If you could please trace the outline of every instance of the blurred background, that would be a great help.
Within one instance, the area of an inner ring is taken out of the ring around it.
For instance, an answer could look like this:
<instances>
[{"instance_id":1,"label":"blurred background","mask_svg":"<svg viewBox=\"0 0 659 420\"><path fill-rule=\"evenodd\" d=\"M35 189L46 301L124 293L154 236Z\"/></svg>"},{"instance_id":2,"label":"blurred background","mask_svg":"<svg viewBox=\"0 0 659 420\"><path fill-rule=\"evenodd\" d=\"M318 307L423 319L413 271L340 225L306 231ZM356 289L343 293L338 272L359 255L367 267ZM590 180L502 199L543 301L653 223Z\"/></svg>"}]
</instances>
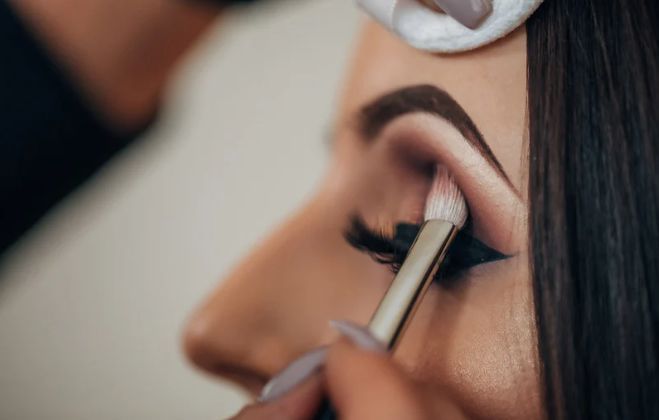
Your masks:
<instances>
[{"instance_id":1,"label":"blurred background","mask_svg":"<svg viewBox=\"0 0 659 420\"><path fill-rule=\"evenodd\" d=\"M227 18L188 57L170 91L159 122L140 141L117 158L60 205L11 251L0 270L0 419L218 419L232 414L247 400L239 390L194 370L181 355L179 337L186 317L232 265L282 219L309 197L323 173L329 154L326 143L336 96L359 22L359 13L350 1L318 0L310 1L273 1Z\"/></svg>"}]
</instances>

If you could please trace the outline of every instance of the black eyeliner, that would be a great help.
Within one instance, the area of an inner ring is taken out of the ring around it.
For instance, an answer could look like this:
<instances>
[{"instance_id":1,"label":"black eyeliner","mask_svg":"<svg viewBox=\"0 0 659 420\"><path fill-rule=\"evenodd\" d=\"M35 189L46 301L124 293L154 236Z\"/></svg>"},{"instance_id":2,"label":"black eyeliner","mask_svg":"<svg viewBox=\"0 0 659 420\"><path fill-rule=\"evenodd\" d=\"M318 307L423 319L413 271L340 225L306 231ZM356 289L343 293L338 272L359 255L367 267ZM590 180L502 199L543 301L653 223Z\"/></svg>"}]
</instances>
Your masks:
<instances>
[{"instance_id":1,"label":"black eyeliner","mask_svg":"<svg viewBox=\"0 0 659 420\"><path fill-rule=\"evenodd\" d=\"M378 232L371 230L359 216L353 216L345 235L347 242L357 249L370 254L377 262L391 266L393 272L397 272L404 261L419 231L421 225L409 223L398 223L395 227L395 232L392 238ZM439 281L451 278L472 267L482 264L509 258L510 257L488 246L470 234L470 227L468 223L463 230L459 230L454 241L448 250L444 262L434 280Z\"/></svg>"}]
</instances>

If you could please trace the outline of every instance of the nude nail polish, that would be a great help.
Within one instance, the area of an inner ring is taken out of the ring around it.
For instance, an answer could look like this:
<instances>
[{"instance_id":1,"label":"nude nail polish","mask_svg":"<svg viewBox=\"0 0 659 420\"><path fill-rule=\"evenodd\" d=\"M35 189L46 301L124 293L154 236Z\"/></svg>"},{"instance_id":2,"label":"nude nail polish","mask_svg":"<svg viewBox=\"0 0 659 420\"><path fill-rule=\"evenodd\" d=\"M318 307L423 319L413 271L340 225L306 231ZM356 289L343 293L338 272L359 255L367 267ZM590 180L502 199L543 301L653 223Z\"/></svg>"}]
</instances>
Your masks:
<instances>
[{"instance_id":1,"label":"nude nail polish","mask_svg":"<svg viewBox=\"0 0 659 420\"><path fill-rule=\"evenodd\" d=\"M435 4L445 12L463 25L471 29L476 29L480 24L492 11L492 5L490 0L433 0Z\"/></svg>"},{"instance_id":2,"label":"nude nail polish","mask_svg":"<svg viewBox=\"0 0 659 420\"><path fill-rule=\"evenodd\" d=\"M259 402L270 402L280 398L287 393L301 384L321 369L325 362L328 349L324 346L310 351L297 358L281 371L273 377L264 387L259 398ZM386 353L386 347L371 335L368 329L348 321L338 320L332 320L329 324L342 335L348 339L355 345L364 350L382 353Z\"/></svg>"},{"instance_id":3,"label":"nude nail polish","mask_svg":"<svg viewBox=\"0 0 659 420\"><path fill-rule=\"evenodd\" d=\"M326 359L327 351L327 347L320 347L304 354L296 359L271 379L264 387L258 400L261 402L269 402L278 399L296 387L315 374L323 365Z\"/></svg>"},{"instance_id":4,"label":"nude nail polish","mask_svg":"<svg viewBox=\"0 0 659 420\"><path fill-rule=\"evenodd\" d=\"M386 346L375 338L366 327L361 326L349 321L339 320L330 320L330 326L336 330L358 347L365 350L380 353L386 353Z\"/></svg>"}]
</instances>

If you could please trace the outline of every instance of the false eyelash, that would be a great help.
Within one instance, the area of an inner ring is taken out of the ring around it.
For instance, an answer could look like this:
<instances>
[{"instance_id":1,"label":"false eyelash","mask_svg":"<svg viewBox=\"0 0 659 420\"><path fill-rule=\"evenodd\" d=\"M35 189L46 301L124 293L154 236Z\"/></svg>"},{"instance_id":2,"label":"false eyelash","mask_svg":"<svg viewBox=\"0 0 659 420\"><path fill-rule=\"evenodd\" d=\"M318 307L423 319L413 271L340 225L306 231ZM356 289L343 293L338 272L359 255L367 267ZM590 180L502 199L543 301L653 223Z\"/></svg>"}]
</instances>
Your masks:
<instances>
[{"instance_id":1,"label":"false eyelash","mask_svg":"<svg viewBox=\"0 0 659 420\"><path fill-rule=\"evenodd\" d=\"M397 273L409 251L412 242L401 239L386 237L383 232L375 232L368 228L363 220L358 216L352 216L350 226L344 235L348 243L358 250L368 253L373 259L379 263L387 265L391 268L394 273Z\"/></svg>"},{"instance_id":2,"label":"false eyelash","mask_svg":"<svg viewBox=\"0 0 659 420\"><path fill-rule=\"evenodd\" d=\"M405 223L397 223L394 237L388 237L384 233L371 230L360 216L353 216L348 229L345 233L345 238L350 245L359 250L368 253L375 261L389 266L393 272L397 273L405 259L414 240L420 228L420 225ZM447 252L444 262L435 277L435 281L445 280L456 276L471 267L488 262L506 259L508 256L484 244L470 234L470 220L466 227L459 231L453 243Z\"/></svg>"}]
</instances>

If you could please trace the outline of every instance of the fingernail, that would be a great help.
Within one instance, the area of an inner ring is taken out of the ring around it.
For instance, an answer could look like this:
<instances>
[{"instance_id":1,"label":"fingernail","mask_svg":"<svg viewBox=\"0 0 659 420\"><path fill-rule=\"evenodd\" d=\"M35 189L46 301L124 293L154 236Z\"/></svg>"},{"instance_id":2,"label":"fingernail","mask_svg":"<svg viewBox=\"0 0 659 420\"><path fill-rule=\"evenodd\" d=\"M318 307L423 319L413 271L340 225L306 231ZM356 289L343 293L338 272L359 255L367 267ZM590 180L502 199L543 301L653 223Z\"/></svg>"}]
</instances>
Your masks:
<instances>
[{"instance_id":1,"label":"fingernail","mask_svg":"<svg viewBox=\"0 0 659 420\"><path fill-rule=\"evenodd\" d=\"M397 0L357 0L358 5L372 17L387 28L392 29L393 22L392 22L395 5Z\"/></svg>"},{"instance_id":2,"label":"fingernail","mask_svg":"<svg viewBox=\"0 0 659 420\"><path fill-rule=\"evenodd\" d=\"M257 399L261 402L270 402L279 398L293 389L317 372L320 367L324 364L327 353L327 347L320 347L304 354L295 360L271 379L263 388L260 397Z\"/></svg>"},{"instance_id":3,"label":"fingernail","mask_svg":"<svg viewBox=\"0 0 659 420\"><path fill-rule=\"evenodd\" d=\"M484 19L487 16L492 12L492 5L490 0L434 0L435 3L445 12L463 25L471 29L477 28Z\"/></svg>"},{"instance_id":4,"label":"fingernail","mask_svg":"<svg viewBox=\"0 0 659 420\"><path fill-rule=\"evenodd\" d=\"M386 346L374 337L367 328L358 325L349 321L341 320L332 320L329 325L347 338L354 344L362 349L379 353L386 353Z\"/></svg>"}]
</instances>

